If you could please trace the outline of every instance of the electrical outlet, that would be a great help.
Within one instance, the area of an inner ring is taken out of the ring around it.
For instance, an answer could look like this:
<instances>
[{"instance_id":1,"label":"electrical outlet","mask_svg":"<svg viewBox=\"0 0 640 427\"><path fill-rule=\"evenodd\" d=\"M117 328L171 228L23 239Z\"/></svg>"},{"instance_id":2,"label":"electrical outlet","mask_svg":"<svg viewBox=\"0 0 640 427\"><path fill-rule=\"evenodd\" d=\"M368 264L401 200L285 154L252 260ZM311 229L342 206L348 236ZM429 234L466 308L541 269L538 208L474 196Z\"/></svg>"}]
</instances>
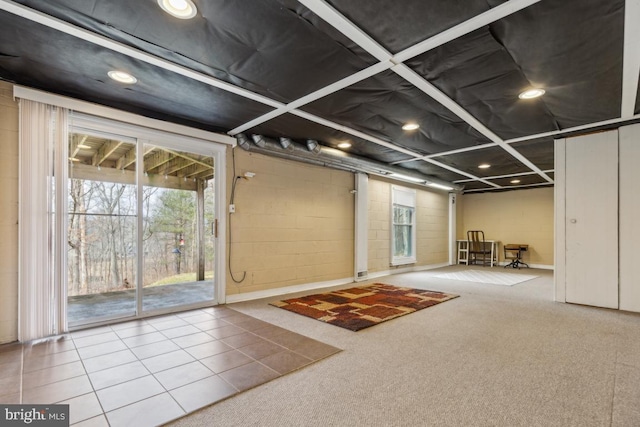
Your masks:
<instances>
[{"instance_id":1,"label":"electrical outlet","mask_svg":"<svg viewBox=\"0 0 640 427\"><path fill-rule=\"evenodd\" d=\"M229 213L235 213L235 204L230 204L229 207Z\"/></svg>"}]
</instances>

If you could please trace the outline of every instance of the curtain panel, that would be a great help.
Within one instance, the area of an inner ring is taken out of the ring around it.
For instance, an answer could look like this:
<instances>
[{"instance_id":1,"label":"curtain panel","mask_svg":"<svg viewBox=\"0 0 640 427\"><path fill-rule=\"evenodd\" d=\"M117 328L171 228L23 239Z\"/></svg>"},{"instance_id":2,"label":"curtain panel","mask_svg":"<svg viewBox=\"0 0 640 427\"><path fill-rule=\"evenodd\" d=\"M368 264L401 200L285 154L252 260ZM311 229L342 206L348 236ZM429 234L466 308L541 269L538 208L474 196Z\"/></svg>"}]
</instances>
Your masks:
<instances>
[{"instance_id":1,"label":"curtain panel","mask_svg":"<svg viewBox=\"0 0 640 427\"><path fill-rule=\"evenodd\" d=\"M19 104L20 111L19 195L19 314L18 337L21 343L61 333L66 331L66 299L63 285L66 273L65 269L55 267L64 265L60 262L66 249L66 239L55 239L55 235L66 236L64 220L57 220L55 213L65 211L66 166L55 171L54 165L66 165L68 133L68 110L61 108L21 98ZM57 217L64 218L64 214Z\"/></svg>"}]
</instances>

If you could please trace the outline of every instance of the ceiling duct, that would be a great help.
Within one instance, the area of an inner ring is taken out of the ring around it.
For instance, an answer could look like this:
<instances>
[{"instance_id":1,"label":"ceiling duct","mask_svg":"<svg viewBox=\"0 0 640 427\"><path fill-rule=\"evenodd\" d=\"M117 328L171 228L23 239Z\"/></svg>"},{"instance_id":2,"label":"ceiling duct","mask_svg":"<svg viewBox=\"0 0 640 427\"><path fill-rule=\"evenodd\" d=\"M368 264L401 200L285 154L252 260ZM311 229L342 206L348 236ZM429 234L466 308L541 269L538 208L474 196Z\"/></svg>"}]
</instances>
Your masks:
<instances>
[{"instance_id":1,"label":"ceiling duct","mask_svg":"<svg viewBox=\"0 0 640 427\"><path fill-rule=\"evenodd\" d=\"M266 145L266 141L264 136L260 135L252 135L252 138L255 144L256 145L261 148L264 148Z\"/></svg>"},{"instance_id":2,"label":"ceiling duct","mask_svg":"<svg viewBox=\"0 0 640 427\"><path fill-rule=\"evenodd\" d=\"M292 139L287 137L280 137L279 140L281 147L286 150L293 150L294 148Z\"/></svg>"},{"instance_id":3,"label":"ceiling duct","mask_svg":"<svg viewBox=\"0 0 640 427\"><path fill-rule=\"evenodd\" d=\"M265 146L258 146L242 142L248 140L244 134L240 133L236 137L241 148L250 151L286 159L296 161L353 172L362 172L390 178L395 174L397 179L412 182L419 182L424 185L431 186L436 183L437 188L445 189L443 187L452 188L452 191L462 191L462 186L445 181L411 170L371 160L332 148L323 146L318 143L314 148L317 154L313 154L309 149L287 138L290 142L285 149L282 143L282 138L278 141L268 137L260 137ZM412 178L410 179L397 178L402 176Z\"/></svg>"},{"instance_id":4,"label":"ceiling duct","mask_svg":"<svg viewBox=\"0 0 640 427\"><path fill-rule=\"evenodd\" d=\"M237 142L240 147L246 150L249 150L251 145L249 141L245 135L243 134L238 134L236 137Z\"/></svg>"},{"instance_id":5,"label":"ceiling duct","mask_svg":"<svg viewBox=\"0 0 640 427\"><path fill-rule=\"evenodd\" d=\"M321 152L321 148L319 143L318 142L318 141L312 139L308 139L306 142L307 149L311 152L315 154L319 154Z\"/></svg>"}]
</instances>

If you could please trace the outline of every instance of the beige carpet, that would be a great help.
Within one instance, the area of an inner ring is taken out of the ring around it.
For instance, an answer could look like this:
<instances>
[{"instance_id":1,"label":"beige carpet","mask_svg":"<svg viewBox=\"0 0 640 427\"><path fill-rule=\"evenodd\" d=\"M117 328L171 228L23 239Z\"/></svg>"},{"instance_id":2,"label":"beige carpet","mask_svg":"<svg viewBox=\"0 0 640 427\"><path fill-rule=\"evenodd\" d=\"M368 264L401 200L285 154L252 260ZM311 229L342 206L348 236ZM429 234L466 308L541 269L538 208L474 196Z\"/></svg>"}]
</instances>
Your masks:
<instances>
[{"instance_id":1,"label":"beige carpet","mask_svg":"<svg viewBox=\"0 0 640 427\"><path fill-rule=\"evenodd\" d=\"M539 277L515 286L479 286L475 283L435 278L442 272L458 271L465 268L450 268L378 278L386 283L460 294L460 298L356 333L300 316L295 316L267 304L274 299L233 304L235 309L343 349L341 353L202 410L176 422L176 426L473 426L639 426L640 420L640 315L616 311L553 302L552 271L530 270Z\"/></svg>"}]
</instances>

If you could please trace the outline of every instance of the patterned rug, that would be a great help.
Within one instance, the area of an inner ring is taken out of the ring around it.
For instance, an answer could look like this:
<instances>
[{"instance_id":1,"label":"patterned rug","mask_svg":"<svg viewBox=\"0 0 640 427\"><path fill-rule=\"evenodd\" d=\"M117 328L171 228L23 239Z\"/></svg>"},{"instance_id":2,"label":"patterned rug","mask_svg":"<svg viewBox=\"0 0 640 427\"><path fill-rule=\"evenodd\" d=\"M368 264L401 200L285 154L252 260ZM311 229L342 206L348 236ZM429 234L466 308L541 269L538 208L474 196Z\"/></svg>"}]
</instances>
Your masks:
<instances>
[{"instance_id":1,"label":"patterned rug","mask_svg":"<svg viewBox=\"0 0 640 427\"><path fill-rule=\"evenodd\" d=\"M271 305L328 323L354 331L360 330L397 317L423 309L457 297L456 295L434 291L408 288L377 283L363 287L357 287L274 302Z\"/></svg>"}]
</instances>

